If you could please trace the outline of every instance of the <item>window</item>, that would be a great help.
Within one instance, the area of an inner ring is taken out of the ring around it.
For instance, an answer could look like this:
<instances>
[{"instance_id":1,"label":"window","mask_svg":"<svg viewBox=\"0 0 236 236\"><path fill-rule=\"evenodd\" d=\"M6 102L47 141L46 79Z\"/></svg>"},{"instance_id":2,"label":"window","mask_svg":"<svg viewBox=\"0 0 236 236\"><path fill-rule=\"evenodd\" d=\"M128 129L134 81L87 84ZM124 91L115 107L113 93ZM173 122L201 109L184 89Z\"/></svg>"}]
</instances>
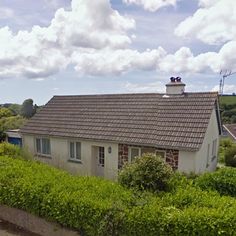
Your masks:
<instances>
[{"instance_id":1,"label":"window","mask_svg":"<svg viewBox=\"0 0 236 236\"><path fill-rule=\"evenodd\" d=\"M45 155L49 155L51 154L50 139L46 138L36 138L36 153L38 154Z\"/></svg>"},{"instance_id":2,"label":"window","mask_svg":"<svg viewBox=\"0 0 236 236\"><path fill-rule=\"evenodd\" d=\"M81 143L79 142L69 142L69 158L73 160L81 160Z\"/></svg>"},{"instance_id":3,"label":"window","mask_svg":"<svg viewBox=\"0 0 236 236\"><path fill-rule=\"evenodd\" d=\"M131 162L136 158L134 157L140 156L140 148L131 148L130 151L130 160Z\"/></svg>"},{"instance_id":4,"label":"window","mask_svg":"<svg viewBox=\"0 0 236 236\"><path fill-rule=\"evenodd\" d=\"M104 147L99 147L99 154L98 152L99 156L98 155L99 159L99 165L103 167L104 167L104 160L105 162L104 157L105 157L104 152Z\"/></svg>"},{"instance_id":5,"label":"window","mask_svg":"<svg viewBox=\"0 0 236 236\"><path fill-rule=\"evenodd\" d=\"M207 160L206 167L210 166L209 165L210 157L210 144L208 144L207 151Z\"/></svg>"},{"instance_id":6,"label":"window","mask_svg":"<svg viewBox=\"0 0 236 236\"><path fill-rule=\"evenodd\" d=\"M145 153L153 153L160 156L161 158L165 159L165 151L159 150L155 150L155 148L150 148L146 147L144 148L134 147L130 147L129 150L129 162L132 162L135 158L136 157L143 155Z\"/></svg>"},{"instance_id":7,"label":"window","mask_svg":"<svg viewBox=\"0 0 236 236\"><path fill-rule=\"evenodd\" d=\"M165 153L166 155L165 151L159 150L157 150L156 153L157 156L160 156L164 161L165 159Z\"/></svg>"},{"instance_id":8,"label":"window","mask_svg":"<svg viewBox=\"0 0 236 236\"><path fill-rule=\"evenodd\" d=\"M216 157L217 153L217 139L215 139L214 141L213 139L212 148L212 157Z\"/></svg>"}]
</instances>

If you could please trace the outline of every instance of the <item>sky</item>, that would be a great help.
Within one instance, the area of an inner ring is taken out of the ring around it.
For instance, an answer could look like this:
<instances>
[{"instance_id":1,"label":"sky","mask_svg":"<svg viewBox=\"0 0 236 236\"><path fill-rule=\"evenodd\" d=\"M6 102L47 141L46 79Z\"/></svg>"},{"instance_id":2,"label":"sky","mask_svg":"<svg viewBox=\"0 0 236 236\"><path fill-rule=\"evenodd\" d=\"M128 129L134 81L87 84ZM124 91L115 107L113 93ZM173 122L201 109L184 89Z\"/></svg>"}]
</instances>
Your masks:
<instances>
[{"instance_id":1,"label":"sky","mask_svg":"<svg viewBox=\"0 0 236 236\"><path fill-rule=\"evenodd\" d=\"M92 0L0 0L0 103L21 103L28 98L32 98L36 104L43 105L54 95L66 95L153 92L165 92L165 84L169 82L169 78L180 76L186 85L186 91L194 92L217 91L222 74L236 71L236 0ZM233 74L225 79L224 92L230 94L236 92L236 74Z\"/></svg>"}]
</instances>

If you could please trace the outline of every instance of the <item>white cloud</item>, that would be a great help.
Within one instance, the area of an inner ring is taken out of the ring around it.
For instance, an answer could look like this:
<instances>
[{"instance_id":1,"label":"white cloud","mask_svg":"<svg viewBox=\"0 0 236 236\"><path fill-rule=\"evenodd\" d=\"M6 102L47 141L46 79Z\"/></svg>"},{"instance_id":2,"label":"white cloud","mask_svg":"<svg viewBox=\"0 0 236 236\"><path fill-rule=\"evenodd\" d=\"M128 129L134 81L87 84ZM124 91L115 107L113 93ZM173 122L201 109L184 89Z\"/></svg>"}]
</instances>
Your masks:
<instances>
[{"instance_id":1,"label":"white cloud","mask_svg":"<svg viewBox=\"0 0 236 236\"><path fill-rule=\"evenodd\" d=\"M231 52L236 52L236 40L232 40L224 44L218 52L213 52L203 53L195 56L188 47L182 47L173 54L168 54L162 47L142 52L130 48L130 45L135 37L133 30L135 29L135 22L132 18L120 15L117 11L112 9L109 0L98 0L94 1L82 0L72 0L71 6L71 10L58 9L49 26L45 27L34 26L31 31L19 31L16 35L11 31L9 27L0 28L0 78L22 77L33 78L45 78L54 74L72 64L79 75L85 74L94 75L121 74L131 70L156 70L168 73L177 73L188 72L193 73L211 70L217 73L222 69L236 69L236 54ZM200 5L209 7L198 10L191 19L195 19L195 15L200 10L207 11L216 6L221 0L216 2L207 0L201 0ZM186 33L191 32L196 33L196 27L202 30L198 24L200 20L195 20L195 23L186 26ZM214 31L210 31L208 38L209 39L212 32L212 40L215 36ZM176 31L181 28L181 24L186 24L187 19L179 25ZM205 22L203 26L211 27L210 22L208 26ZM165 3L170 5L171 1L165 1ZM224 9L228 10L228 6Z\"/></svg>"},{"instance_id":2,"label":"white cloud","mask_svg":"<svg viewBox=\"0 0 236 236\"><path fill-rule=\"evenodd\" d=\"M14 17L14 11L12 9L5 7L0 7L0 19L6 19Z\"/></svg>"},{"instance_id":3,"label":"white cloud","mask_svg":"<svg viewBox=\"0 0 236 236\"><path fill-rule=\"evenodd\" d=\"M74 52L72 56L72 63L76 64L75 68L78 72L82 74L99 75L116 74L120 74L129 70L155 70L159 61L166 55L166 53L163 48L159 48L155 50L148 50L144 52L139 52L135 50L127 49L116 50L114 51L109 49L97 50L89 50L82 52L83 51Z\"/></svg>"},{"instance_id":4,"label":"white cloud","mask_svg":"<svg viewBox=\"0 0 236 236\"><path fill-rule=\"evenodd\" d=\"M228 41L236 39L236 7L235 0L201 0L200 3L201 8L197 10L193 16L189 17L179 24L177 28L175 29L175 33L177 36L194 38L194 37L208 44L219 44L224 43Z\"/></svg>"},{"instance_id":5,"label":"white cloud","mask_svg":"<svg viewBox=\"0 0 236 236\"><path fill-rule=\"evenodd\" d=\"M109 0L97 0L92 2L85 0L72 0L72 11L66 11L62 8L57 10L49 26L44 28L35 25L30 32L26 31L19 31L16 35L7 27L0 28L0 78L5 78L11 76L22 76L30 78L45 77L49 76L65 68L71 61L71 56L75 51L79 53L84 50L100 50L104 48L109 48L113 50L127 48L132 41L127 32L135 27L135 21L130 18L122 16L115 10L112 9Z\"/></svg>"},{"instance_id":6,"label":"white cloud","mask_svg":"<svg viewBox=\"0 0 236 236\"><path fill-rule=\"evenodd\" d=\"M124 3L129 4L135 4L143 7L144 9L149 11L154 12L163 7L171 6L175 6L177 1L178 0L123 0Z\"/></svg>"},{"instance_id":7,"label":"white cloud","mask_svg":"<svg viewBox=\"0 0 236 236\"><path fill-rule=\"evenodd\" d=\"M184 72L192 72L194 73L199 72L203 72L209 70L214 71L212 72L218 73L222 70L228 69L229 70L236 70L236 54L232 53L232 52L236 51L236 41L230 41L222 46L218 53L216 52L210 52L204 53L194 56L190 49L185 47L180 48L175 54L169 54L164 57L163 58L158 65L158 67L161 71L168 72L173 72L177 73Z\"/></svg>"}]
</instances>

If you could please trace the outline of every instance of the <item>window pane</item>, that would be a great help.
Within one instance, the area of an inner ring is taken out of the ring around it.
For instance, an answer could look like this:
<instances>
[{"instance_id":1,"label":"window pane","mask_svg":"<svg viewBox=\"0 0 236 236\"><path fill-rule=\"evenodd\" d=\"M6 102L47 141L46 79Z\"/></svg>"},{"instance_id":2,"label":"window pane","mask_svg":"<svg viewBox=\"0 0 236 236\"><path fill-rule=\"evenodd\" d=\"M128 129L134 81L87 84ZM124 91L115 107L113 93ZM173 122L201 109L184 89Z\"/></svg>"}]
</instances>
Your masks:
<instances>
[{"instance_id":1,"label":"window pane","mask_svg":"<svg viewBox=\"0 0 236 236\"><path fill-rule=\"evenodd\" d=\"M165 152L157 151L156 150L156 155L159 156L164 159L165 157Z\"/></svg>"},{"instance_id":2,"label":"window pane","mask_svg":"<svg viewBox=\"0 0 236 236\"><path fill-rule=\"evenodd\" d=\"M104 161L105 163L104 156L105 158L104 151L104 147L99 147L99 164L104 167Z\"/></svg>"},{"instance_id":3,"label":"window pane","mask_svg":"<svg viewBox=\"0 0 236 236\"><path fill-rule=\"evenodd\" d=\"M41 153L41 141L38 137L36 140L36 151L37 153Z\"/></svg>"},{"instance_id":4,"label":"window pane","mask_svg":"<svg viewBox=\"0 0 236 236\"><path fill-rule=\"evenodd\" d=\"M70 142L70 158L75 158L75 151L74 146L74 142Z\"/></svg>"},{"instance_id":5,"label":"window pane","mask_svg":"<svg viewBox=\"0 0 236 236\"><path fill-rule=\"evenodd\" d=\"M155 155L155 149L153 148L142 148L141 151L141 155L143 155L145 153L154 153Z\"/></svg>"},{"instance_id":6,"label":"window pane","mask_svg":"<svg viewBox=\"0 0 236 236\"><path fill-rule=\"evenodd\" d=\"M131 148L131 161L133 161L135 157L139 156L139 148Z\"/></svg>"},{"instance_id":7,"label":"window pane","mask_svg":"<svg viewBox=\"0 0 236 236\"><path fill-rule=\"evenodd\" d=\"M49 154L51 153L50 146L50 140L48 139L43 138L42 141L42 154L50 155Z\"/></svg>"},{"instance_id":8,"label":"window pane","mask_svg":"<svg viewBox=\"0 0 236 236\"><path fill-rule=\"evenodd\" d=\"M80 142L76 142L76 159L81 160L81 143Z\"/></svg>"}]
</instances>

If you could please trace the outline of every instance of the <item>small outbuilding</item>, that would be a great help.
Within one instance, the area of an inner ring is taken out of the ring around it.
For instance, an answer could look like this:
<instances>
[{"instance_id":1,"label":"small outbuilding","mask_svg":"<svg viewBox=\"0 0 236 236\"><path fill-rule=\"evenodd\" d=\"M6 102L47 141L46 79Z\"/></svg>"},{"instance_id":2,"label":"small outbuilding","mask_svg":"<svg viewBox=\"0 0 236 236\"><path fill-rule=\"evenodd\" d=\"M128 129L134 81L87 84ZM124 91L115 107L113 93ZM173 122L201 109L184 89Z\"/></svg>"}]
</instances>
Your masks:
<instances>
[{"instance_id":1,"label":"small outbuilding","mask_svg":"<svg viewBox=\"0 0 236 236\"><path fill-rule=\"evenodd\" d=\"M7 142L15 145L22 146L22 138L20 132L19 134L19 129L12 129L14 130L9 130L5 132L6 134L6 140Z\"/></svg>"}]
</instances>

